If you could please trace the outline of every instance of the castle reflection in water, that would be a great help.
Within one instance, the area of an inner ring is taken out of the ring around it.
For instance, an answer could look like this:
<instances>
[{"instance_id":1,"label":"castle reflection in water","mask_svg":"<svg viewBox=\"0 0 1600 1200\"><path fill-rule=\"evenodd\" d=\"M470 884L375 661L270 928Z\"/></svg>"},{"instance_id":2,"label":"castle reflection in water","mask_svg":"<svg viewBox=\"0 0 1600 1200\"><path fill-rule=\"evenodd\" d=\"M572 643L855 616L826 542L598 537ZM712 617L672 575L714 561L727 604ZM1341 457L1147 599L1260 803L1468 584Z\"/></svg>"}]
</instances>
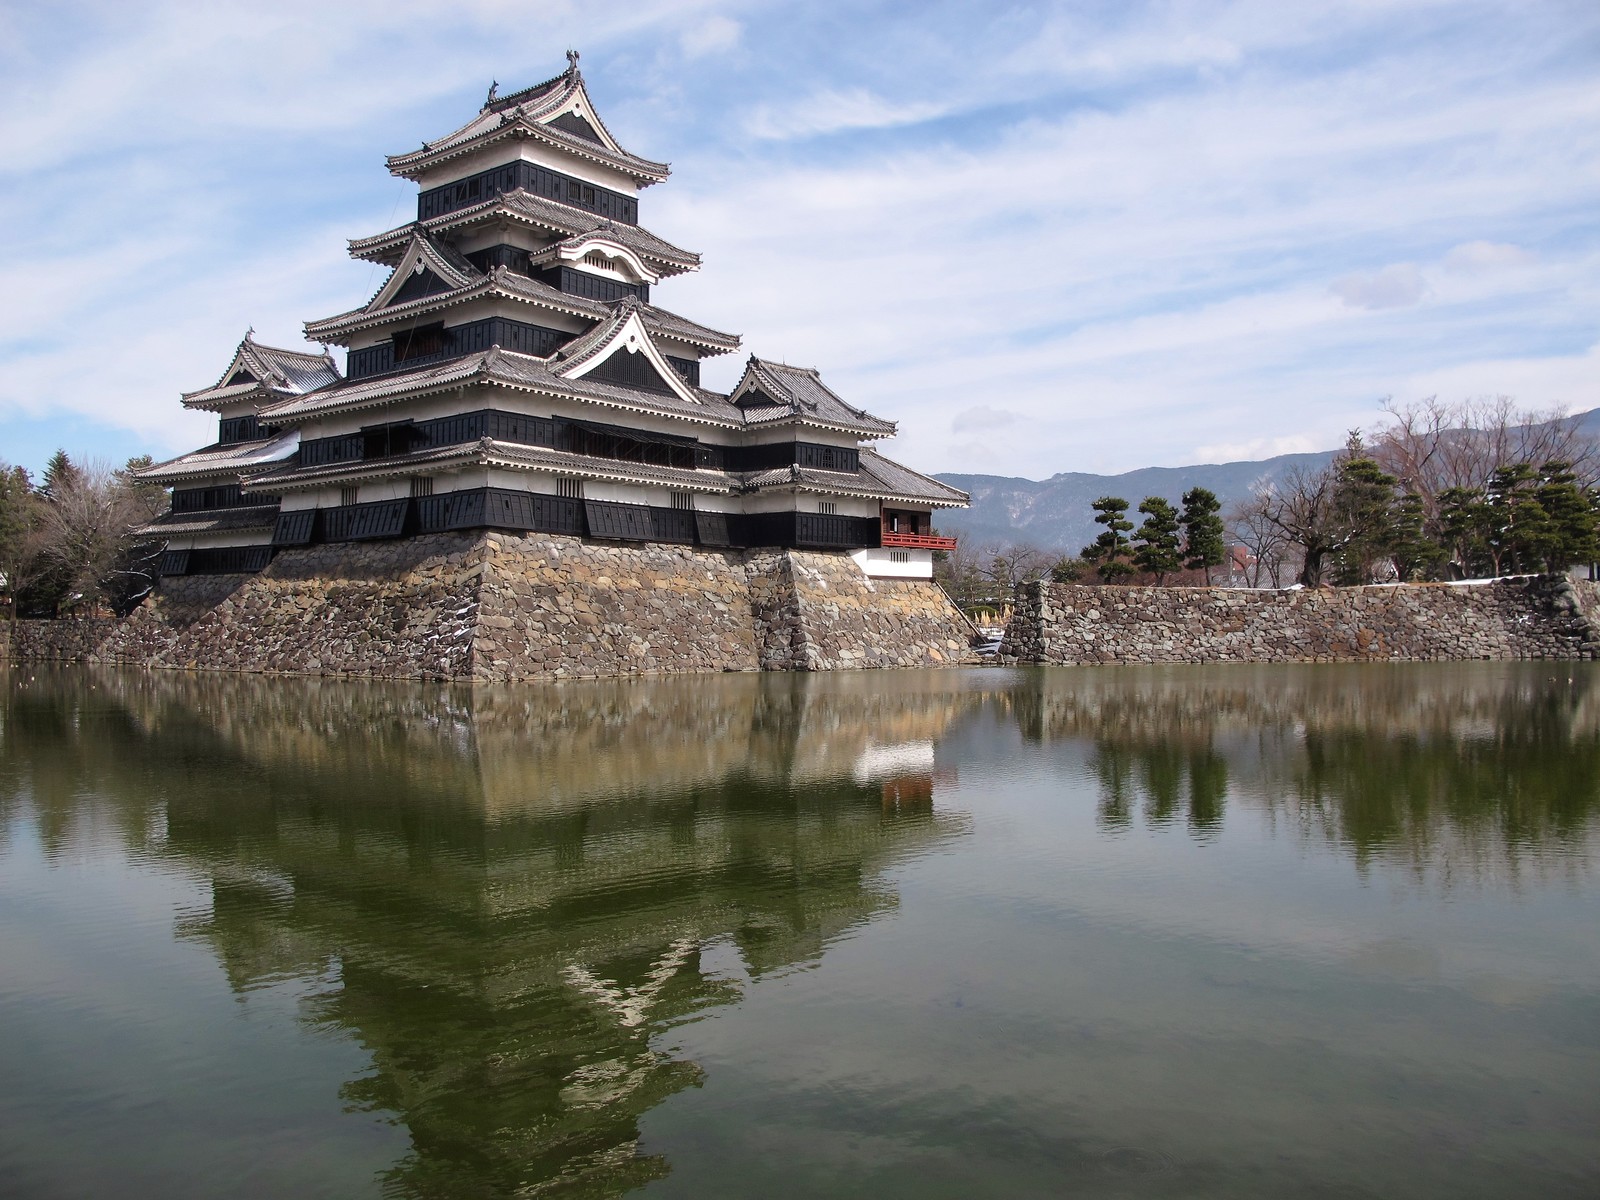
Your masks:
<instances>
[{"instance_id":1,"label":"castle reflection in water","mask_svg":"<svg viewBox=\"0 0 1600 1200\"><path fill-rule=\"evenodd\" d=\"M892 867L961 839L980 818L987 758L971 750L999 730L1031 754L1070 749L1097 779L1099 828L1112 837L1136 825L1184 825L1197 838L1217 837L1230 806L1291 834L1338 842L1360 864L1460 879L1546 869L1545 847L1590 836L1596 815L1600 720L1593 674L1508 664L1482 670L1357 668L893 673L734 676L479 690L179 674L64 673L10 680L0 731L0 821L9 827L27 808L48 850L107 835L208 882L211 903L180 919L179 936L210 947L239 996L286 978L323 980L303 1019L354 1038L371 1056L372 1070L344 1087L348 1104L394 1115L410 1132L412 1151L384 1180L390 1194L446 1197L571 1187L585 1194L617 1194L670 1169L638 1146L641 1115L702 1076L700 1067L659 1048L660 1031L739 998L754 980L818 961L830 944L897 907Z\"/></svg>"}]
</instances>

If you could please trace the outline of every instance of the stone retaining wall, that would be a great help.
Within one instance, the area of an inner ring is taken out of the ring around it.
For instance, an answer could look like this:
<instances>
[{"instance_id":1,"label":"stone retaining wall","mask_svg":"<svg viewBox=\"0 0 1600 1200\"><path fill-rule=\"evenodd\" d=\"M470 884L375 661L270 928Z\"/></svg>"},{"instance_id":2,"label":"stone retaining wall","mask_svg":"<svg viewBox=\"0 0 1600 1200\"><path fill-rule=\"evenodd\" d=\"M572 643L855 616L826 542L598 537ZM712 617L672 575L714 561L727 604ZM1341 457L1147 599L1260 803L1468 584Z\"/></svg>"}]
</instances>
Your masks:
<instances>
[{"instance_id":1,"label":"stone retaining wall","mask_svg":"<svg viewBox=\"0 0 1600 1200\"><path fill-rule=\"evenodd\" d=\"M1037 583L1022 586L1001 654L1025 662L1059 663L1516 659L1541 658L1595 658L1600 646L1600 585L1533 576L1471 585L1416 585L1274 591L1209 588L1127 587Z\"/></svg>"},{"instance_id":2,"label":"stone retaining wall","mask_svg":"<svg viewBox=\"0 0 1600 1200\"><path fill-rule=\"evenodd\" d=\"M99 623L91 633L88 622L25 622L11 654L21 660L80 660L170 668L344 676L502 681L533 678L591 678L643 674L902 666L972 661L965 621L939 587L927 582L870 580L845 555L788 551L717 551L665 544L614 544L553 535L431 534L401 541L338 544L285 550L259 575L172 578L126 621Z\"/></svg>"}]
</instances>

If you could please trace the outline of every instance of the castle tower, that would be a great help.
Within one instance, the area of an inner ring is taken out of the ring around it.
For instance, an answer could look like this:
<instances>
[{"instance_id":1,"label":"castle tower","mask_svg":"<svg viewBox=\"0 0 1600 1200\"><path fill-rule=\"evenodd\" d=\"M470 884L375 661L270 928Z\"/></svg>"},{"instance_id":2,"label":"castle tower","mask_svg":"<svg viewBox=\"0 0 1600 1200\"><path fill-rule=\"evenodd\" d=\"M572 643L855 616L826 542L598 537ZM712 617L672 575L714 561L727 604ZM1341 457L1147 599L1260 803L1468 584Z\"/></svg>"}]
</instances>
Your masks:
<instances>
[{"instance_id":1,"label":"castle tower","mask_svg":"<svg viewBox=\"0 0 1600 1200\"><path fill-rule=\"evenodd\" d=\"M930 534L933 510L966 505L965 494L878 455L869 444L895 432L895 425L844 402L815 372L751 357L737 386L726 395L701 387L701 361L739 349L741 339L655 305L655 292L674 276L698 269L700 258L639 225L640 192L668 178L669 168L622 149L595 110L572 52L565 73L502 97L494 87L476 117L454 132L387 160L390 172L419 184L416 221L349 244L352 257L389 267L389 277L363 307L305 325L309 340L348 348L347 370L310 389L274 395L255 415L280 452L237 464L238 496L247 507L278 505L266 554L288 547L478 529L726 547L791 547L848 551L867 574L928 579L932 552L955 544ZM173 572L209 569L192 557L167 560ZM166 482L192 454L148 473Z\"/></svg>"}]
</instances>

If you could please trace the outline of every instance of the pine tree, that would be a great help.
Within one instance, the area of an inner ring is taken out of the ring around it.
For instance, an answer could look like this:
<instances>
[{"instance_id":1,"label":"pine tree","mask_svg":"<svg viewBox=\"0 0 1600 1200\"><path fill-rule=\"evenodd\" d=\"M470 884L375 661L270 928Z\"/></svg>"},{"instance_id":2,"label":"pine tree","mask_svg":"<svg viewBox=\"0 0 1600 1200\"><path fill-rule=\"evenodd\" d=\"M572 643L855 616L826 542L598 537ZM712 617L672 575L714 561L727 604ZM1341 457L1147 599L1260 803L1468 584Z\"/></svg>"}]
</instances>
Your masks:
<instances>
[{"instance_id":1,"label":"pine tree","mask_svg":"<svg viewBox=\"0 0 1600 1200\"><path fill-rule=\"evenodd\" d=\"M1396 480L1366 453L1358 434L1352 433L1344 455L1335 465L1334 506L1339 538L1335 559L1335 583L1356 586L1373 582L1377 563L1392 555L1395 520L1394 512Z\"/></svg>"},{"instance_id":2,"label":"pine tree","mask_svg":"<svg viewBox=\"0 0 1600 1200\"><path fill-rule=\"evenodd\" d=\"M1543 561L1545 570L1552 574L1564 572L1575 563L1593 563L1600 555L1600 532L1597 528L1596 511L1591 500L1578 485L1570 464L1553 460L1542 467L1536 497L1545 518L1539 538L1532 548Z\"/></svg>"},{"instance_id":3,"label":"pine tree","mask_svg":"<svg viewBox=\"0 0 1600 1200\"><path fill-rule=\"evenodd\" d=\"M1108 583L1132 573L1133 567L1126 560L1129 543L1126 536L1135 526L1123 516L1129 506L1127 501L1118 497L1102 496L1091 505L1098 515L1093 520L1105 527L1095 542L1081 550L1081 557L1095 564L1102 581Z\"/></svg>"},{"instance_id":4,"label":"pine tree","mask_svg":"<svg viewBox=\"0 0 1600 1200\"><path fill-rule=\"evenodd\" d=\"M1184 531L1184 566L1190 569L1204 570L1209 585L1211 569L1225 562L1227 552L1224 523L1219 515L1221 505L1215 494L1206 488L1196 487L1184 493L1182 499L1183 509L1179 519Z\"/></svg>"},{"instance_id":5,"label":"pine tree","mask_svg":"<svg viewBox=\"0 0 1600 1200\"><path fill-rule=\"evenodd\" d=\"M1158 586L1164 584L1167 575L1183 566L1180 546L1178 513L1165 498L1150 496L1139 505L1139 512L1145 514L1146 519L1137 531L1133 554L1134 563L1141 571L1155 575Z\"/></svg>"},{"instance_id":6,"label":"pine tree","mask_svg":"<svg viewBox=\"0 0 1600 1200\"><path fill-rule=\"evenodd\" d=\"M39 491L47 499L56 499L66 490L80 482L82 474L80 470L71 460L64 450L58 449L49 460L46 466Z\"/></svg>"}]
</instances>

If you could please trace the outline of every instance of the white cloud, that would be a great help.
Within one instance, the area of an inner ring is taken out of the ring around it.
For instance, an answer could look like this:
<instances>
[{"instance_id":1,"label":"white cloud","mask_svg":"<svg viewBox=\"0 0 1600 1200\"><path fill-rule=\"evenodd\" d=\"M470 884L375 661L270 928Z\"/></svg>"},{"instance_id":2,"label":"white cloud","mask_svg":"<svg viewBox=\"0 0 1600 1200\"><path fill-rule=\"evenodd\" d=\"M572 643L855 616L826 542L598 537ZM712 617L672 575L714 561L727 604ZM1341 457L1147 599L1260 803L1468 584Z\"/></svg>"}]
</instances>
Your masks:
<instances>
[{"instance_id":1,"label":"white cloud","mask_svg":"<svg viewBox=\"0 0 1600 1200\"><path fill-rule=\"evenodd\" d=\"M1372 310L1407 307L1418 304L1427 293L1427 285L1419 269L1412 263L1401 263L1387 266L1376 272L1347 275L1335 281L1329 289L1348 306Z\"/></svg>"},{"instance_id":2,"label":"white cloud","mask_svg":"<svg viewBox=\"0 0 1600 1200\"><path fill-rule=\"evenodd\" d=\"M765 105L753 111L746 122L746 129L750 136L760 139L781 140L810 137L850 130L890 128L918 123L938 117L950 110L950 105L923 101L894 103L858 87L844 90L821 91L782 109Z\"/></svg>"},{"instance_id":3,"label":"white cloud","mask_svg":"<svg viewBox=\"0 0 1600 1200\"><path fill-rule=\"evenodd\" d=\"M1444 257L1441 264L1446 270L1463 273L1485 273L1526 266L1534 261L1534 256L1519 246L1482 240L1475 240L1453 247Z\"/></svg>"},{"instance_id":4,"label":"white cloud","mask_svg":"<svg viewBox=\"0 0 1600 1200\"><path fill-rule=\"evenodd\" d=\"M1290 454L1307 453L1330 448L1305 435L1292 435L1280 437L1257 438L1244 441L1210 444L1194 447L1194 461L1200 463L1221 463L1256 460Z\"/></svg>"},{"instance_id":5,"label":"white cloud","mask_svg":"<svg viewBox=\"0 0 1600 1200\"><path fill-rule=\"evenodd\" d=\"M737 21L722 15L713 15L680 35L680 45L686 58L695 59L729 51L739 44L744 27Z\"/></svg>"}]
</instances>

